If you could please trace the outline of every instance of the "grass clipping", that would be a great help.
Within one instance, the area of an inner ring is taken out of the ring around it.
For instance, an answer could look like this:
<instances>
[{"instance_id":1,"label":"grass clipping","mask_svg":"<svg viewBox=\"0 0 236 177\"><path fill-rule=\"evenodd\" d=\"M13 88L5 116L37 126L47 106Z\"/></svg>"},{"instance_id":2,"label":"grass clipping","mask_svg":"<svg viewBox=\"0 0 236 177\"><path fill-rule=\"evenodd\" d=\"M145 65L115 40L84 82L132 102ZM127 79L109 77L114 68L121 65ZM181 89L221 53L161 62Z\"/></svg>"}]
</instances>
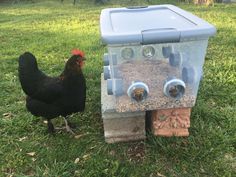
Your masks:
<instances>
[{"instance_id":1,"label":"grass clipping","mask_svg":"<svg viewBox=\"0 0 236 177\"><path fill-rule=\"evenodd\" d=\"M179 68L170 66L168 60L152 60L148 59L146 60L134 60L123 63L118 66L119 74L124 81L124 94L122 96L118 96L116 100L116 111L121 112L129 112L151 110L173 108L189 107L193 107L195 103L196 97L190 85L186 84L186 88L184 96L178 100L165 96L163 92L163 87L166 80L169 77L175 76L177 78L181 78L181 76ZM133 100L125 93L130 85L133 81L139 81L143 82L147 84L149 88L149 94L147 98L141 102L137 102Z\"/></svg>"}]
</instances>

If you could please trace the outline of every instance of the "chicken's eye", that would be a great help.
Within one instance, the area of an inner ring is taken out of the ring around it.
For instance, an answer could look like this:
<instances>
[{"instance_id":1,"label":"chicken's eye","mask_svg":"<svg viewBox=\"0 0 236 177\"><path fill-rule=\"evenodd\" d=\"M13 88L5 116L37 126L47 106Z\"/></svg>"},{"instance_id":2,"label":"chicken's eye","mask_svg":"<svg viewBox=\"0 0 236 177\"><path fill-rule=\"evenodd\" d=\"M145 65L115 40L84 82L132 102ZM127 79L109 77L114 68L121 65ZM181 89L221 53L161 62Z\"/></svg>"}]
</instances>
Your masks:
<instances>
[{"instance_id":1,"label":"chicken's eye","mask_svg":"<svg viewBox=\"0 0 236 177\"><path fill-rule=\"evenodd\" d=\"M77 60L76 62L78 66L82 67L84 64L85 63L81 60Z\"/></svg>"},{"instance_id":2,"label":"chicken's eye","mask_svg":"<svg viewBox=\"0 0 236 177\"><path fill-rule=\"evenodd\" d=\"M76 60L76 64L80 65L78 64L80 64L80 60Z\"/></svg>"}]
</instances>

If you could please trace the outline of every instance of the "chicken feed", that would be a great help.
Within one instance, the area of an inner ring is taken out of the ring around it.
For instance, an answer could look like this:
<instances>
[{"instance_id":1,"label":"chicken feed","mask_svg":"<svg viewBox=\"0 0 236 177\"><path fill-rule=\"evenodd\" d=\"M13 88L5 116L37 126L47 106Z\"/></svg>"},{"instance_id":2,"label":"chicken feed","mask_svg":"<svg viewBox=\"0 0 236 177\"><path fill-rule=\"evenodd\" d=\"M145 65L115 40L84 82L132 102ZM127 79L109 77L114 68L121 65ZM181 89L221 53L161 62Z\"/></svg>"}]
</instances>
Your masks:
<instances>
[{"instance_id":1,"label":"chicken feed","mask_svg":"<svg viewBox=\"0 0 236 177\"><path fill-rule=\"evenodd\" d=\"M117 96L116 103L116 111L121 112L129 112L151 110L162 109L175 108L186 107L190 107L194 106L196 98L190 85L186 84L186 88L184 96L178 100L165 96L163 92L163 86L167 78L174 76L177 78L181 78L181 74L179 68L170 66L168 59L162 60L154 60L148 59L146 60L134 60L126 61L118 65L119 77L123 78L124 90L124 94L121 96ZM126 92L130 84L136 81L140 81L144 82L148 85L149 89L149 95L145 100L141 102L137 102L133 100L128 96Z\"/></svg>"}]
</instances>

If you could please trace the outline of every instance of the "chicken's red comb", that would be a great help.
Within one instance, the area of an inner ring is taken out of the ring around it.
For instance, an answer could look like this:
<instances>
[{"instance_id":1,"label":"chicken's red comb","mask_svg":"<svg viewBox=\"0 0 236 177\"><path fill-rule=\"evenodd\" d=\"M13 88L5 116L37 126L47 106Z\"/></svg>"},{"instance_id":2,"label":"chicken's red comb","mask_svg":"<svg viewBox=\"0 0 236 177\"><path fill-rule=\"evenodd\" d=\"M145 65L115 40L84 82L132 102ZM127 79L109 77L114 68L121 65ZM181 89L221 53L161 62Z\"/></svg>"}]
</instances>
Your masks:
<instances>
[{"instance_id":1,"label":"chicken's red comb","mask_svg":"<svg viewBox=\"0 0 236 177\"><path fill-rule=\"evenodd\" d=\"M85 53L82 51L78 49L74 49L71 51L72 55L78 55L82 57L84 57Z\"/></svg>"}]
</instances>

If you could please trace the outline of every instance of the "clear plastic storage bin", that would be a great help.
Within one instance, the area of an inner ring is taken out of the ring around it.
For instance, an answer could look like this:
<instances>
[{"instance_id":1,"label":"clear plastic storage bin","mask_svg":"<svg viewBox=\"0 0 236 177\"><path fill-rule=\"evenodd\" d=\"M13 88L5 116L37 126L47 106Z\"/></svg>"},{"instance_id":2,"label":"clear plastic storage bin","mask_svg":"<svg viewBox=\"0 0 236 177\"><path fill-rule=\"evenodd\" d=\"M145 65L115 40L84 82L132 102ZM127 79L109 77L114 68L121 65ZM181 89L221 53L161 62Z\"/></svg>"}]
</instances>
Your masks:
<instances>
[{"instance_id":1,"label":"clear plastic storage bin","mask_svg":"<svg viewBox=\"0 0 236 177\"><path fill-rule=\"evenodd\" d=\"M100 18L100 28L102 41L106 44L108 52L104 55L104 79L107 80L107 93L116 97L116 108L117 112L137 111L154 110L160 108L167 108L190 107L194 106L198 90L199 83L203 74L203 67L209 36L214 35L216 31L215 27L201 19L179 8L172 5L160 5L156 6L123 8L112 8L102 10Z\"/></svg>"}]
</instances>

